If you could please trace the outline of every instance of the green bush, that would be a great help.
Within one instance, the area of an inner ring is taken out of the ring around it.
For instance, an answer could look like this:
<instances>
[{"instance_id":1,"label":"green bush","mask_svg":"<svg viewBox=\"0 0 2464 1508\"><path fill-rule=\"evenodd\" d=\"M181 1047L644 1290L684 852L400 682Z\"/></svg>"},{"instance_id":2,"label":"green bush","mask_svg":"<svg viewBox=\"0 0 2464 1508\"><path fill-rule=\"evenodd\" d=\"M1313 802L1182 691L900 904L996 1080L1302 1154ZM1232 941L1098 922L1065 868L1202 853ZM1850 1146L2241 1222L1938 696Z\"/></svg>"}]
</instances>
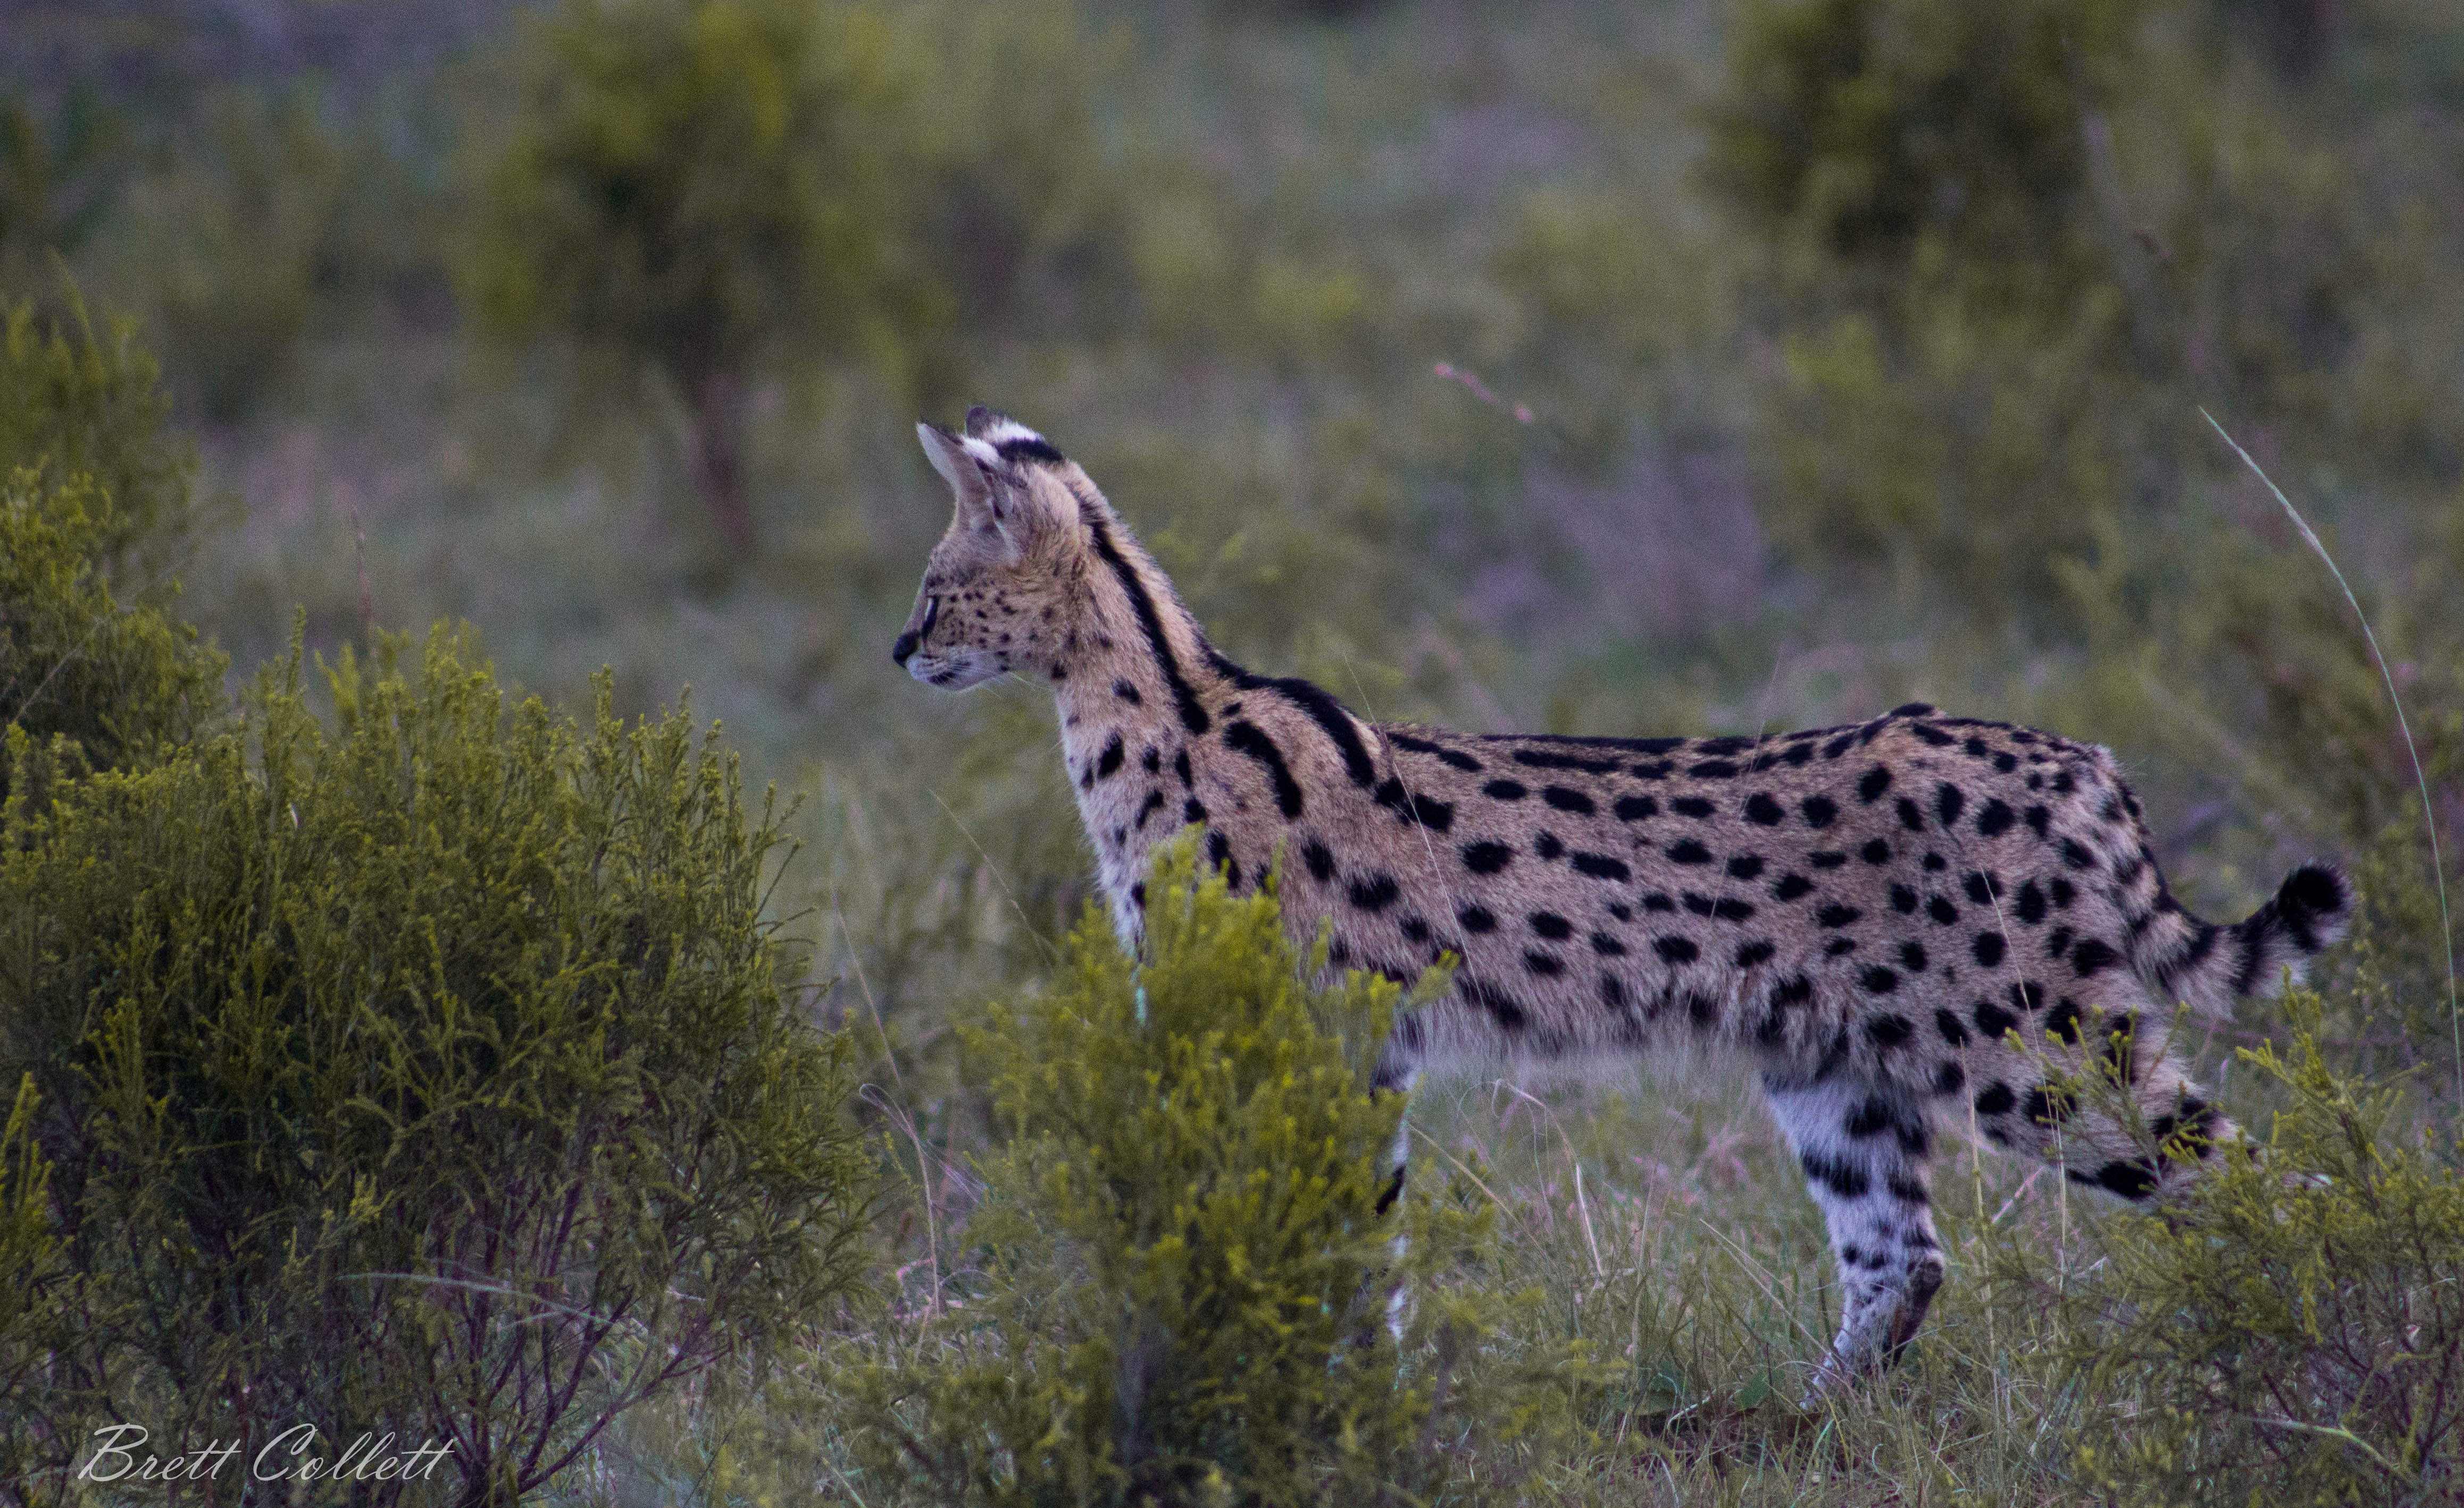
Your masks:
<instances>
[{"instance_id":1,"label":"green bush","mask_svg":"<svg viewBox=\"0 0 2464 1508\"><path fill-rule=\"evenodd\" d=\"M106 218L125 164L126 124L89 88L71 88L50 119L40 107L11 93L0 93L0 297L18 295L50 277L50 258L76 254Z\"/></svg>"},{"instance_id":2,"label":"green bush","mask_svg":"<svg viewBox=\"0 0 2464 1508\"><path fill-rule=\"evenodd\" d=\"M1385 1320L1389 1294L1419 1292L1484 1235L1484 1223L1443 1201L1411 1198L1385 1209L1402 1097L1371 1095L1369 1064L1397 1001L1396 987L1356 974L1331 991L1307 989L1271 892L1234 899L1182 843L1163 856L1150 884L1146 961L1134 960L1092 913L1071 939L1051 990L1017 1010L1000 1009L972 1042L1016 1140L985 1165L985 1196L962 1241L982 1262L976 1285L921 1342L915 1363L878 1369L869 1388L881 1410L874 1437L856 1446L873 1471L905 1477L936 1500L998 1503L1300 1503L1407 1490L1441 1475L1435 1451L1458 1365L1484 1336L1468 1301L1428 1294L1401 1351ZM1433 1365L1404 1365L1446 1330Z\"/></svg>"},{"instance_id":3,"label":"green bush","mask_svg":"<svg viewBox=\"0 0 2464 1508\"><path fill-rule=\"evenodd\" d=\"M144 768L60 784L48 804L11 801L0 850L0 1073L32 1076L43 1098L36 1141L51 1165L51 1213L66 1260L97 1284L73 1365L114 1379L117 1405L167 1439L269 1439L286 1426L313 1424L333 1450L363 1431L451 1444L461 1501L509 1503L555 1476L625 1409L733 1355L759 1355L854 1280L866 1164L839 1112L847 1085L844 1044L815 1036L781 989L783 958L761 910L777 819L745 812L733 768L683 714L627 728L608 704L579 729L532 700L511 710L465 639L439 629L413 665L388 641L367 666L347 654L327 676L336 727L320 724L290 670L266 674L248 702L248 726Z\"/></svg>"},{"instance_id":4,"label":"green bush","mask_svg":"<svg viewBox=\"0 0 2464 1508\"><path fill-rule=\"evenodd\" d=\"M51 1225L48 1168L35 1144L33 1120L40 1101L30 1079L22 1079L6 1121L0 1124L0 1399L10 1406L0 1413L0 1501L25 1501L36 1495L29 1475L43 1460L42 1439L55 1432L64 1404L87 1404L72 1378L59 1375L54 1360L75 1344L64 1289L69 1276Z\"/></svg>"},{"instance_id":5,"label":"green bush","mask_svg":"<svg viewBox=\"0 0 2464 1508\"><path fill-rule=\"evenodd\" d=\"M2089 1323L2070 1330L2071 1360L2091 1394L2135 1405L2136 1425L2125 1434L2081 1445L2082 1471L2113 1502L2414 1503L2451 1500L2464 1475L2464 1182L2450 1147L2394 1134L2399 1091L2338 1074L2321 1056L2320 1001L2304 994L2291 1001L2292 1047L2282 1055L2269 1043L2239 1058L2289 1099L2256 1148L2232 1147L2182 1205L2160 1215L2119 1215L2106 1229L2109 1262L2076 1302Z\"/></svg>"},{"instance_id":6,"label":"green bush","mask_svg":"<svg viewBox=\"0 0 2464 1508\"><path fill-rule=\"evenodd\" d=\"M120 604L94 563L129 533L107 496L81 474L62 483L31 469L22 469L0 480L0 716L4 716L11 762L0 770L0 796L14 800L29 794L24 779L136 765L158 759L212 727L224 712L224 656L200 643L195 630L151 606Z\"/></svg>"},{"instance_id":7,"label":"green bush","mask_svg":"<svg viewBox=\"0 0 2464 1508\"><path fill-rule=\"evenodd\" d=\"M684 407L693 485L729 546L739 552L753 541L743 454L750 385L765 361L864 359L909 378L920 331L947 316L946 295L915 265L904 194L924 165L913 121L923 81L898 16L878 5L794 0L574 0L525 27L521 108L502 132L491 131L478 174L478 209L459 267L464 295L483 329L512 339L551 332L599 355L620 392L650 374L673 386Z\"/></svg>"},{"instance_id":8,"label":"green bush","mask_svg":"<svg viewBox=\"0 0 2464 1508\"><path fill-rule=\"evenodd\" d=\"M156 359L137 341L133 322L115 317L100 335L73 285L65 290L65 314L45 317L29 301L9 300L5 307L5 345L0 345L0 479L31 468L33 486L58 492L82 477L99 491L102 504L87 507L94 536L82 544L92 564L126 600L139 601L160 596L205 519L195 498L193 448L162 428L169 407Z\"/></svg>"}]
</instances>

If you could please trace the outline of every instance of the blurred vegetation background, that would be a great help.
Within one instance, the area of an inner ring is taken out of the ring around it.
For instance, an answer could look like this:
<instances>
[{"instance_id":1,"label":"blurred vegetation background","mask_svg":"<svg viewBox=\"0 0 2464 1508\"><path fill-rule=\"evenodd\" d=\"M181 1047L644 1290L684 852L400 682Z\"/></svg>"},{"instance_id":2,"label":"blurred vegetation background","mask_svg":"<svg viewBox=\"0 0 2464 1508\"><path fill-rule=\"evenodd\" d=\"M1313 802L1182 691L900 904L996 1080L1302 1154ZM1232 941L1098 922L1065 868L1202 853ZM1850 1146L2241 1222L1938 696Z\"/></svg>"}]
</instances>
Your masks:
<instances>
[{"instance_id":1,"label":"blurred vegetation background","mask_svg":"<svg viewBox=\"0 0 2464 1508\"><path fill-rule=\"evenodd\" d=\"M871 1123L912 1185L898 1251L945 1242L995 1119L957 1047L990 997L1049 978L1090 887L1040 691L1013 684L954 700L913 686L886 655L945 508L911 427L982 401L1038 426L1090 470L1236 659L1313 677L1374 716L1586 733L1742 732L1854 719L1914 697L2111 745L2146 799L2167 874L2194 910L2241 915L2302 857L2351 863L2367 902L2310 1036L2341 1072L2399 1076L2401 1135L2455 1125L2458 1062L2429 833L2464 841L2464 17L2443 0L1035 0L998 6L948 0L0 0L0 292L11 304L5 381L119 426L93 457L44 457L0 432L0 461L95 473L130 529L103 552L120 600L177 601L244 681L292 635L330 657L381 630L466 619L506 681L583 712L602 666L627 714L695 699L761 779L810 792L772 910L816 947L815 1017L854 1031ZM1821 1328L1818 1238L1760 1120L1709 1094L1580 1090L1582 1145L1543 1115L1423 1098L1437 1142L1491 1144L1542 1212L1588 1164L1595 1197L1694 1201L1794 1272L1717 1318L1633 1315L1631 1375L1596 1418L1711 1418ZM2352 578L2413 717L2422 781L2348 607L2265 488L2214 435L2204 407L2271 470ZM2259 1006L2207 1048L2239 1118L2264 1127L2277 1082L2230 1060L2284 1024ZM2069 1207L1987 1164L1974 1240L2042 1213L2069 1251ZM1706 1236L1649 1260L1741 1294L1755 1261ZM2051 1455L1960 1465L2030 1484ZM1725 1421L1685 1452L1693 1466L1741 1448ZM1722 1181L1730 1147L1772 1167Z\"/></svg>"}]
</instances>

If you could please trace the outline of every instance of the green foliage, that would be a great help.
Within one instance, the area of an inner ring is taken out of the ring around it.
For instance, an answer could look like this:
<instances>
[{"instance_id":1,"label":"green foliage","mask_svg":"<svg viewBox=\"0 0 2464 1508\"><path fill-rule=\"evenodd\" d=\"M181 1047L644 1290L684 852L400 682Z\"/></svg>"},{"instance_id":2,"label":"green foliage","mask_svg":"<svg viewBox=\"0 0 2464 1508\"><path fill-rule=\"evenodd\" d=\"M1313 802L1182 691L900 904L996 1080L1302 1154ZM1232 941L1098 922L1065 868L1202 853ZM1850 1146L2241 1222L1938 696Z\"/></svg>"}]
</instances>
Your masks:
<instances>
[{"instance_id":1,"label":"green foliage","mask_svg":"<svg viewBox=\"0 0 2464 1508\"><path fill-rule=\"evenodd\" d=\"M81 474L62 483L22 468L0 483L0 712L5 715L10 765L0 771L0 798L26 798L51 776L151 763L212 727L223 716L225 657L200 643L194 627L172 622L157 607L118 603L94 562L127 534L108 498Z\"/></svg>"},{"instance_id":2,"label":"green foliage","mask_svg":"<svg viewBox=\"0 0 2464 1508\"><path fill-rule=\"evenodd\" d=\"M0 1399L11 1405L0 1416L0 1500L24 1500L34 1496L27 1478L42 1460L41 1441L60 1411L61 1394L76 1395L73 1380L55 1370L53 1360L75 1344L64 1290L69 1276L50 1221L49 1169L36 1146L33 1124L40 1100L30 1077L21 1080L6 1123L0 1125Z\"/></svg>"},{"instance_id":3,"label":"green foliage","mask_svg":"<svg viewBox=\"0 0 2464 1508\"><path fill-rule=\"evenodd\" d=\"M1471 1305L1436 1293L1424 1299L1410 1343L1446 1331L1439 1366L1407 1368L1384 1320L1389 1294L1416 1294L1482 1235L1483 1223L1441 1201L1405 1200L1381 1214L1403 1101L1369 1091L1369 1062L1397 1001L1395 987L1356 973L1331 991L1306 988L1271 892L1235 900L1182 843L1162 856L1150 885L1146 962L1135 961L1093 915L1069 939L1065 966L1048 993L1015 1011L1001 1008L974 1041L1014 1141L985 1166L986 1195L964 1238L985 1256L981 1285L925 1361L874 1375L881 1436L865 1451L876 1471L904 1471L945 1501L1024 1503L1326 1502L1437 1478L1430 1453L1456 1353L1483 1338Z\"/></svg>"},{"instance_id":4,"label":"green foliage","mask_svg":"<svg viewBox=\"0 0 2464 1508\"><path fill-rule=\"evenodd\" d=\"M0 297L20 293L49 276L48 258L76 254L105 219L121 170L126 126L88 87L69 90L52 120L32 101L0 91Z\"/></svg>"},{"instance_id":5,"label":"green foliage","mask_svg":"<svg viewBox=\"0 0 2464 1508\"><path fill-rule=\"evenodd\" d=\"M2095 103L2089 81L2110 69L2128 42L2130 9L2117 0L2037 0L1981 8L1949 0L1749 0L1730 46L1730 88L1715 110L1707 175L1712 186L1763 223L1851 262L1905 266L1927 241L1950 243L1966 253L2041 260L2073 236L2086 193L2087 159L2079 120Z\"/></svg>"},{"instance_id":6,"label":"green foliage","mask_svg":"<svg viewBox=\"0 0 2464 1508\"><path fill-rule=\"evenodd\" d=\"M844 1044L815 1036L781 987L784 960L761 913L777 814L747 814L733 769L682 713L627 728L607 702L580 729L532 700L511 710L466 638L439 630L414 665L388 640L367 666L347 654L326 677L337 723L329 732L309 709L293 664L253 692L248 733L220 736L142 771L106 773L8 806L0 883L0 1072L31 1075L44 1097L38 1142L52 1168L51 1213L67 1259L96 1284L73 1361L165 1438L264 1438L300 1422L345 1442L362 1430L452 1443L463 1500L511 1501L559 1472L623 1410L733 1355L759 1359L853 1280L866 1166L838 1111L847 1086Z\"/></svg>"},{"instance_id":7,"label":"green foliage","mask_svg":"<svg viewBox=\"0 0 2464 1508\"><path fill-rule=\"evenodd\" d=\"M900 193L920 165L911 125L920 86L894 13L874 5L787 0L577 0L525 26L524 107L502 136L489 142L479 176L480 208L460 268L464 293L482 327L509 338L552 331L613 356L626 381L647 366L678 389L689 417L695 485L730 544L740 550L753 538L744 498L742 413L758 361L792 349L809 359L865 357L908 379L917 332L947 316L946 299L913 266Z\"/></svg>"},{"instance_id":8,"label":"green foliage","mask_svg":"<svg viewBox=\"0 0 2464 1508\"><path fill-rule=\"evenodd\" d=\"M2321 1004L2306 994L2287 1008L2295 1031L2286 1053L2267 1043L2240 1059L2290 1098L2256 1153L2234 1147L2183 1203L2161 1216L2123 1215L2107 1227L2110 1264L2074 1302L2096 1322L2075 1331L2068 1355L2093 1392L2133 1402L2139 1415L2128 1434L2081 1445L2082 1469L2113 1502L2407 1503L2446 1500L2464 1471L2464 1182L2449 1147L2396 1133L2397 1091L2335 1072L2318 1042Z\"/></svg>"},{"instance_id":9,"label":"green foliage","mask_svg":"<svg viewBox=\"0 0 2464 1508\"><path fill-rule=\"evenodd\" d=\"M0 348L0 478L31 469L29 486L59 491L83 478L101 492L104 506L89 509L97 535L85 544L94 566L132 600L146 600L162 589L203 521L194 494L192 448L163 428L168 406L156 359L137 342L133 322L115 317L99 336L79 294L67 288L65 317L43 317L31 302L8 301L5 312L5 346Z\"/></svg>"},{"instance_id":10,"label":"green foliage","mask_svg":"<svg viewBox=\"0 0 2464 1508\"><path fill-rule=\"evenodd\" d=\"M331 339L358 310L435 277L432 198L375 138L372 122L340 115L305 86L278 94L226 89L201 109L193 132L127 184L117 221L119 247L99 257L102 283L142 313L184 393L208 420L238 422L297 384L302 349L314 339Z\"/></svg>"}]
</instances>

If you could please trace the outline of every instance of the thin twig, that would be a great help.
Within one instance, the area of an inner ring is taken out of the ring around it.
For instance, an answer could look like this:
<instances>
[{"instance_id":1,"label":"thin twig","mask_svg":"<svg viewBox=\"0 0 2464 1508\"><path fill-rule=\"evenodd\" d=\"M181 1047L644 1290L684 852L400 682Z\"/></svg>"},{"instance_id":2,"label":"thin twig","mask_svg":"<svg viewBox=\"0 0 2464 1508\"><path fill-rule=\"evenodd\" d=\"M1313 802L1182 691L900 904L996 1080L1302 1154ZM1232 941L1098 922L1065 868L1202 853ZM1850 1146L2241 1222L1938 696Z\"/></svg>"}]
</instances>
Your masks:
<instances>
[{"instance_id":1,"label":"thin twig","mask_svg":"<svg viewBox=\"0 0 2464 1508\"><path fill-rule=\"evenodd\" d=\"M2438 899L2450 997L2458 1103L2464 1105L2464 1013L2459 1012L2453 938L2435 816L2419 754L2391 670L2353 590L2315 532L2264 470L2203 406L2199 410L2222 439L2269 490L2296 526L2304 540L2328 568L2355 614L2385 682L2414 772L2422 801Z\"/></svg>"}]
</instances>

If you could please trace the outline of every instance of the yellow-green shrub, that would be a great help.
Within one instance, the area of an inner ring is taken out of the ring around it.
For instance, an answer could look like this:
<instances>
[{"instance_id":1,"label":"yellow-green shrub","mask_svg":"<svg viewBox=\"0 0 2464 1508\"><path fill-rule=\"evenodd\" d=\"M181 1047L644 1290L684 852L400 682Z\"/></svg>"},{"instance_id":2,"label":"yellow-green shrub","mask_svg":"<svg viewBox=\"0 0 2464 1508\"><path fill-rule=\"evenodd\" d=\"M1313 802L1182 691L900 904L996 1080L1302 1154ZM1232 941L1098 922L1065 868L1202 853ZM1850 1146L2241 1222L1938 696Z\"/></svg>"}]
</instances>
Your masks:
<instances>
[{"instance_id":1,"label":"yellow-green shrub","mask_svg":"<svg viewBox=\"0 0 2464 1508\"><path fill-rule=\"evenodd\" d=\"M1334 990L1309 989L1270 892L1234 899L1182 843L1162 857L1150 883L1145 960L1132 957L1090 913L1048 993L995 1015L972 1042L1015 1140L985 1165L986 1194L963 1239L981 1264L948 1319L927 1330L913 1366L877 1368L867 1385L881 1412L859 1456L939 1500L1000 1503L1300 1503L1429 1485L1445 1475L1433 1442L1451 1438L1464 1413L1507 1414L1497 1396L1465 1410L1461 1376L1485 1335L1478 1304L1431 1287L1485 1228L1446 1199L1388 1199L1402 1097L1372 1095L1368 1072L1398 991L1356 973ZM1419 1300L1402 1344L1387 1327L1389 1295Z\"/></svg>"},{"instance_id":2,"label":"yellow-green shrub","mask_svg":"<svg viewBox=\"0 0 2464 1508\"><path fill-rule=\"evenodd\" d=\"M510 1501L548 1481L625 1409L731 1356L759 1355L855 1279L866 1164L840 1114L847 1084L844 1045L813 1033L782 988L783 957L762 912L776 816L746 812L731 762L681 714L627 728L602 696L586 727L505 698L467 641L441 629L411 664L390 641L367 666L347 655L327 678L335 727L311 712L293 664L259 682L245 727L133 769L54 783L44 803L11 799L0 836L0 1075L32 1077L43 1099L34 1142L51 1166L49 1213L63 1259L88 1281L67 1369L114 1381L114 1400L165 1440L266 1439L300 1424L344 1444L361 1432L449 1443L462 1500Z\"/></svg>"}]
</instances>

